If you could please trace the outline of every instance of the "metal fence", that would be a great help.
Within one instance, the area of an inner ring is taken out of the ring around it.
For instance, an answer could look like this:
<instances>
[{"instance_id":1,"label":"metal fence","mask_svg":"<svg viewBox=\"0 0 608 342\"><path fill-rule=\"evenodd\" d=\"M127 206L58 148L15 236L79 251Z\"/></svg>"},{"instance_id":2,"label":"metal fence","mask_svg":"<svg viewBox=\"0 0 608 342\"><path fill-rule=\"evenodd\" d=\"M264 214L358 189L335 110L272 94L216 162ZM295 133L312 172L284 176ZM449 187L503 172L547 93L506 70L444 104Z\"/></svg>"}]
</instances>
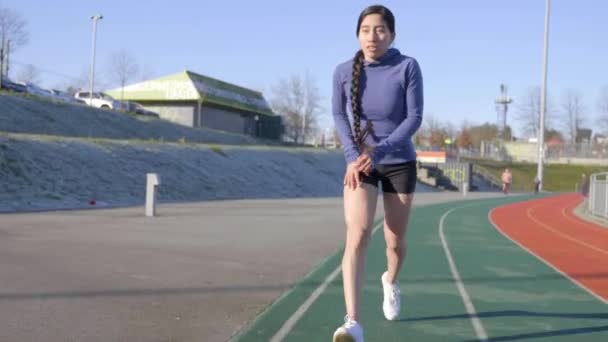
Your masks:
<instances>
[{"instance_id":1,"label":"metal fence","mask_svg":"<svg viewBox=\"0 0 608 342\"><path fill-rule=\"evenodd\" d=\"M546 145L546 159L572 158L606 158L608 155L608 149L605 145L586 143L570 143L568 144L563 144L551 146L552 145Z\"/></svg>"},{"instance_id":2,"label":"metal fence","mask_svg":"<svg viewBox=\"0 0 608 342\"><path fill-rule=\"evenodd\" d=\"M608 172L598 173L592 174L590 178L589 189L589 198L588 202L589 208L590 213L608 219Z\"/></svg>"}]
</instances>

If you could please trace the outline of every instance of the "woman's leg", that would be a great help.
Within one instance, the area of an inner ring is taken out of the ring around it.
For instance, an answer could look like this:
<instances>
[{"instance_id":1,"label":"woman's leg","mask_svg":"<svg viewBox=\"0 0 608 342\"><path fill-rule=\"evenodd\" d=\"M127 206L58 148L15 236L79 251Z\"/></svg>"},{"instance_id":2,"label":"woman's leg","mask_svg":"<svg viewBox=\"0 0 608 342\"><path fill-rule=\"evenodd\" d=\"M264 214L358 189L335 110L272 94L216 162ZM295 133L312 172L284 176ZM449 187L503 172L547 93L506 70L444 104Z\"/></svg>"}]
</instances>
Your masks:
<instances>
[{"instance_id":1,"label":"woman's leg","mask_svg":"<svg viewBox=\"0 0 608 342\"><path fill-rule=\"evenodd\" d=\"M356 189L344 188L344 204L346 227L346 240L344 253L342 263L342 270L344 295L347 313L350 318L354 320L358 320L359 312L359 301L361 289L363 285L365 261L367 249L372 229L373 220L375 215L378 192L378 188L372 185L363 183Z\"/></svg>"},{"instance_id":2,"label":"woman's leg","mask_svg":"<svg viewBox=\"0 0 608 342\"><path fill-rule=\"evenodd\" d=\"M412 203L414 197L414 193L407 194L389 193L384 193L383 197L384 201L384 210L385 214L384 227L384 233L386 244L387 270L388 274L387 279L390 283L394 283L396 279L406 254L406 241L405 237Z\"/></svg>"}]
</instances>

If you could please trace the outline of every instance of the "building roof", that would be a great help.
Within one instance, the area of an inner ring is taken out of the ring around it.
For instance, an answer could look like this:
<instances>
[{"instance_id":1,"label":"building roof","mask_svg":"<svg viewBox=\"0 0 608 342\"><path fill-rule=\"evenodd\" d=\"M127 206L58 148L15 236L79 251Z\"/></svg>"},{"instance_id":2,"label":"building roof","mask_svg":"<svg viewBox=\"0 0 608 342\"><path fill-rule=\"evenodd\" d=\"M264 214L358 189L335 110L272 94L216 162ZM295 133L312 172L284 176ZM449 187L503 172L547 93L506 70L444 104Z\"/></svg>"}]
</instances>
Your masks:
<instances>
[{"instance_id":1,"label":"building roof","mask_svg":"<svg viewBox=\"0 0 608 342\"><path fill-rule=\"evenodd\" d=\"M275 115L261 92L256 91L192 72L187 70L178 73L155 79L132 84L124 87L124 96L121 87L104 92L118 99L137 102L153 101L157 102L190 101L200 101L204 104L209 103L234 109L266 115Z\"/></svg>"}]
</instances>

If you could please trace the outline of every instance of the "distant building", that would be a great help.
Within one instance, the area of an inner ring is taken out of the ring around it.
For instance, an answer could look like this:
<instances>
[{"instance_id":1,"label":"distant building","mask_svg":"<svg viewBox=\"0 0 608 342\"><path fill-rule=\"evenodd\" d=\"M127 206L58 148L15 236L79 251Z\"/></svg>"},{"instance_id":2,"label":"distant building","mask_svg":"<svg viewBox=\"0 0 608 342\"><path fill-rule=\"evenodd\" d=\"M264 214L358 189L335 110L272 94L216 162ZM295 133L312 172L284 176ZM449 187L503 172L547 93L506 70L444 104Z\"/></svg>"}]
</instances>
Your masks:
<instances>
[{"instance_id":1,"label":"distant building","mask_svg":"<svg viewBox=\"0 0 608 342\"><path fill-rule=\"evenodd\" d=\"M279 140L283 132L281 117L273 113L262 93L186 70L179 73L126 86L122 88L113 89L105 92L116 99L135 102L140 104L146 109L158 113L160 117L189 127L206 127L234 133L250 135L270 139Z\"/></svg>"},{"instance_id":2,"label":"distant building","mask_svg":"<svg viewBox=\"0 0 608 342\"><path fill-rule=\"evenodd\" d=\"M604 145L608 144L608 137L602 134L596 134L594 137L595 144Z\"/></svg>"},{"instance_id":3,"label":"distant building","mask_svg":"<svg viewBox=\"0 0 608 342\"><path fill-rule=\"evenodd\" d=\"M591 143L591 140L592 130L587 128L578 128L576 131L576 143Z\"/></svg>"}]
</instances>

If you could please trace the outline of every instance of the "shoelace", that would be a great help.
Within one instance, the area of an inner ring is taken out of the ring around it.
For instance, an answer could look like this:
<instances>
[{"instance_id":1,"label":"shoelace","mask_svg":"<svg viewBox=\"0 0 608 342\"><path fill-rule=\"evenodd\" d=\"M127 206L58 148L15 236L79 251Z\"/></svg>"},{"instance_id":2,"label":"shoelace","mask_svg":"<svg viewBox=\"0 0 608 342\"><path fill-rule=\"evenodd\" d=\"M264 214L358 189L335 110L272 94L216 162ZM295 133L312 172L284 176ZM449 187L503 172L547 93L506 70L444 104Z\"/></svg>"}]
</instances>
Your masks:
<instances>
[{"instance_id":1,"label":"shoelace","mask_svg":"<svg viewBox=\"0 0 608 342\"><path fill-rule=\"evenodd\" d=\"M348 329L349 328L351 328L356 325L356 321L355 321L352 319L347 315L344 318L344 323L345 321L344 327Z\"/></svg>"},{"instance_id":2,"label":"shoelace","mask_svg":"<svg viewBox=\"0 0 608 342\"><path fill-rule=\"evenodd\" d=\"M397 298L400 294L400 290L399 290L398 286L394 285L390 285L389 297L389 301L393 303L395 303Z\"/></svg>"}]
</instances>

